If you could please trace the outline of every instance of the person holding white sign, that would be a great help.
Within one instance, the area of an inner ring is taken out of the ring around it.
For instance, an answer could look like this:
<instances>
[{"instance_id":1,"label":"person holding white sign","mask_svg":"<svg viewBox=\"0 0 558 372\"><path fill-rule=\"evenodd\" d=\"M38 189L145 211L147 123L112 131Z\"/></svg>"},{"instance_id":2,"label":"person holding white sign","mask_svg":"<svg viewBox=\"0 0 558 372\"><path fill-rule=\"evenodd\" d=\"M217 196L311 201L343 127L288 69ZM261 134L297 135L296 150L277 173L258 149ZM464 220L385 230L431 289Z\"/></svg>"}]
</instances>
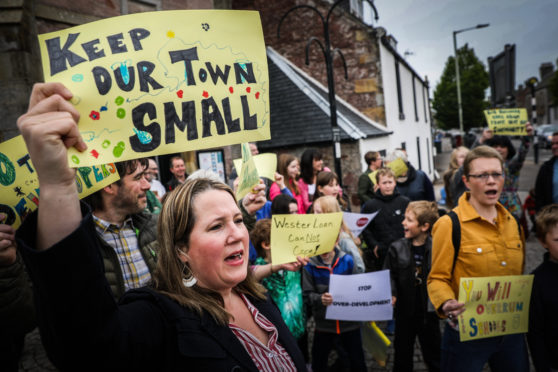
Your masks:
<instances>
[{"instance_id":1,"label":"person holding white sign","mask_svg":"<svg viewBox=\"0 0 558 372\"><path fill-rule=\"evenodd\" d=\"M463 194L454 210L461 232L458 246L454 246L452 218L448 215L441 217L433 227L433 239L432 266L427 285L430 299L440 316L448 319L442 341L441 370L451 372L480 372L488 361L492 371L521 372L529 370L527 350L523 334L514 334L460 342L457 319L464 310L464 304L457 301L461 277L477 277L519 275L523 273L525 254L524 238L521 229L513 216L498 202L504 183L504 162L500 154L493 148L486 146L480 146L468 152L463 165L463 181L470 191Z\"/></svg>"},{"instance_id":2,"label":"person holding white sign","mask_svg":"<svg viewBox=\"0 0 558 372\"><path fill-rule=\"evenodd\" d=\"M303 287L303 294L306 302L310 307L315 320L315 329L312 350L312 371L327 371L328 357L336 341L340 342L348 356L349 361L342 361L344 365L349 364L349 371L366 371L359 322L325 319L326 308L333 303L333 299L329 291L329 279L331 274L348 275L355 273L355 268L352 256L345 254L336 247L331 251L321 255L312 257L302 272Z\"/></svg>"}]
</instances>

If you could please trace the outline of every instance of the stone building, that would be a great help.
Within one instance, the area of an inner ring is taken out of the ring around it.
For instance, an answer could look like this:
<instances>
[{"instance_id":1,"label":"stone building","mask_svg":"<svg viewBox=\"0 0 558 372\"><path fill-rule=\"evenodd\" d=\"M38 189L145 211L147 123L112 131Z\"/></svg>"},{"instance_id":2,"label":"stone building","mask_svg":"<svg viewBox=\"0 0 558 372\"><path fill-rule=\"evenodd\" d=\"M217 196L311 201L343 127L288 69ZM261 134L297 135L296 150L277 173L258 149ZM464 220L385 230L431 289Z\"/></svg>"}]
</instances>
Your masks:
<instances>
[{"instance_id":1,"label":"stone building","mask_svg":"<svg viewBox=\"0 0 558 372\"><path fill-rule=\"evenodd\" d=\"M558 123L558 102L553 102L549 89L550 83L556 72L552 63L548 62L540 64L539 73L538 81L535 85L536 108L537 114L537 124L551 124ZM527 80L524 85L520 84L516 92L516 99L517 107L522 107L527 109L529 118L532 118L532 106L531 102L532 92Z\"/></svg>"}]
</instances>

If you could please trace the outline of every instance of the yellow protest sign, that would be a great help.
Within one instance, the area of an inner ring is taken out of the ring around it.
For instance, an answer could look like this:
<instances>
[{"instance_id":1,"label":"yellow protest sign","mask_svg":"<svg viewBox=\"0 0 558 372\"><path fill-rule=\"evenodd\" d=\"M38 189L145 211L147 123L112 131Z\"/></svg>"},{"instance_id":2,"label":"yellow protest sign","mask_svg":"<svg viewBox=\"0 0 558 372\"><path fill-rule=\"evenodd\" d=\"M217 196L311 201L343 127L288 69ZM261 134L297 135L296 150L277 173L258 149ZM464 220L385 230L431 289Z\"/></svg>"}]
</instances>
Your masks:
<instances>
[{"instance_id":1,"label":"yellow protest sign","mask_svg":"<svg viewBox=\"0 0 558 372\"><path fill-rule=\"evenodd\" d=\"M527 116L527 112L525 108L511 108L509 109L498 109L484 110L485 117L488 123L489 128L492 129L495 135L527 136L525 125L528 121Z\"/></svg>"},{"instance_id":2,"label":"yellow protest sign","mask_svg":"<svg viewBox=\"0 0 558 372\"><path fill-rule=\"evenodd\" d=\"M8 216L2 223L8 224L17 229L25 217L31 212L37 208L39 200L39 181L22 136L18 136L0 144L0 212ZM84 197L120 179L119 178L115 165L112 163L104 165L78 168L76 174L76 183L80 198Z\"/></svg>"},{"instance_id":3,"label":"yellow protest sign","mask_svg":"<svg viewBox=\"0 0 558 372\"><path fill-rule=\"evenodd\" d=\"M305 214L273 215L271 225L271 256L273 264L281 264L296 261L296 256L306 257L310 257L322 254L332 250L339 235L343 212L337 213L313 214Z\"/></svg>"},{"instance_id":4,"label":"yellow protest sign","mask_svg":"<svg viewBox=\"0 0 558 372\"><path fill-rule=\"evenodd\" d=\"M259 184L260 180L256 166L248 144L249 143L244 143L241 145L242 155L242 164L241 171L239 177L239 182L237 191L236 196L238 200L242 199L245 195L252 191L253 187Z\"/></svg>"},{"instance_id":5,"label":"yellow protest sign","mask_svg":"<svg viewBox=\"0 0 558 372\"><path fill-rule=\"evenodd\" d=\"M270 139L269 108L269 81L265 48L259 13L252 11L190 10L141 13L110 18L38 36L45 80L61 82L74 93L72 102L80 113L79 129L89 149L83 154L72 148L69 152L69 162L73 167L94 165L143 157L215 147L244 142Z\"/></svg>"},{"instance_id":6,"label":"yellow protest sign","mask_svg":"<svg viewBox=\"0 0 558 372\"><path fill-rule=\"evenodd\" d=\"M529 306L533 279L533 275L518 275L516 276L504 276L469 278L461 278L458 302L465 303L465 312L459 316L459 329L461 341L499 336L507 334L524 333L528 331Z\"/></svg>"},{"instance_id":7,"label":"yellow protest sign","mask_svg":"<svg viewBox=\"0 0 558 372\"><path fill-rule=\"evenodd\" d=\"M391 169L394 173L396 178L397 178L405 174L408 170L408 168L405 162L401 158L397 158L396 160L390 162L385 166ZM368 175L370 179L373 183L375 185L377 184L376 177L376 175L378 171L377 170L372 172Z\"/></svg>"},{"instance_id":8,"label":"yellow protest sign","mask_svg":"<svg viewBox=\"0 0 558 372\"><path fill-rule=\"evenodd\" d=\"M272 153L267 153L263 154L260 154L253 156L256 168L260 177L264 177L269 179L275 182L275 174L277 166L277 155ZM233 164L239 174L242 167L242 159L234 159Z\"/></svg>"}]
</instances>

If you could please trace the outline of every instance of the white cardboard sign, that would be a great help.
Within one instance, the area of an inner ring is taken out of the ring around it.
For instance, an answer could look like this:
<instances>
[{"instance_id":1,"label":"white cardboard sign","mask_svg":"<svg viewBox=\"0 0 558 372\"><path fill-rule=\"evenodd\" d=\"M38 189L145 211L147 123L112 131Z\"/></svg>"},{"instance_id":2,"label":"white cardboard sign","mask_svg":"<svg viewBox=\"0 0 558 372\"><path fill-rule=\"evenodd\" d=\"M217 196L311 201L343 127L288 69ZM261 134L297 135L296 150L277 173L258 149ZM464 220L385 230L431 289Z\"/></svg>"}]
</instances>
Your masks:
<instances>
[{"instance_id":1,"label":"white cardboard sign","mask_svg":"<svg viewBox=\"0 0 558 372\"><path fill-rule=\"evenodd\" d=\"M365 214L346 212L343 213L343 220L354 236L359 236L362 232L375 217L379 211L371 214Z\"/></svg>"},{"instance_id":2,"label":"white cardboard sign","mask_svg":"<svg viewBox=\"0 0 558 372\"><path fill-rule=\"evenodd\" d=\"M326 314L326 319L331 319L355 321L373 321L390 320L393 316L393 308L391 304L391 290L389 270L383 270L381 271L349 275L338 275L334 274L330 275L329 292L333 298L333 304L327 307Z\"/></svg>"}]
</instances>

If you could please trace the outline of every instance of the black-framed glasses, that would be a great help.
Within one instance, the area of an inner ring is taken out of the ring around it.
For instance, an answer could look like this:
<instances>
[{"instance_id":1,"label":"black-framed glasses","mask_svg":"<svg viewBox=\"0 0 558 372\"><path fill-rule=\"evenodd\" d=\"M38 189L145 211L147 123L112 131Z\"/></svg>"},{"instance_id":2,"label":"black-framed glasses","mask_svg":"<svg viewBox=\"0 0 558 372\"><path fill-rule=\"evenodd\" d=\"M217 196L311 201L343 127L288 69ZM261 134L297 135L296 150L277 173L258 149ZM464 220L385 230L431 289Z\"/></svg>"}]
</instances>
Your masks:
<instances>
[{"instance_id":1,"label":"black-framed glasses","mask_svg":"<svg viewBox=\"0 0 558 372\"><path fill-rule=\"evenodd\" d=\"M500 179L505 175L502 173L494 172L492 173L472 174L470 174L466 177L472 177L478 180L482 180L483 182L487 182L490 176L491 177L496 181Z\"/></svg>"}]
</instances>

